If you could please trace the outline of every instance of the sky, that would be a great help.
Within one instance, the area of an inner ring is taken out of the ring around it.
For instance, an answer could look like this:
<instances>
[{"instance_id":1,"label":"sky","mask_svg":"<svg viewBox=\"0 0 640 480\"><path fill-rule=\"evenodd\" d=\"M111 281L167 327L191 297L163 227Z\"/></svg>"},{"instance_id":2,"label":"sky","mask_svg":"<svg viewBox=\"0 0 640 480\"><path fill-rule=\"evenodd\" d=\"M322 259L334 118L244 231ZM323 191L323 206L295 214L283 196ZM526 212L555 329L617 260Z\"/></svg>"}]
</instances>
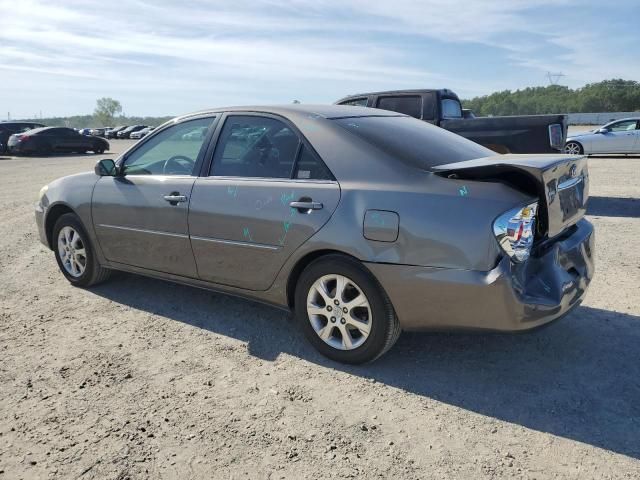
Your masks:
<instances>
[{"instance_id":1,"label":"sky","mask_svg":"<svg viewBox=\"0 0 640 480\"><path fill-rule=\"evenodd\" d=\"M92 113L97 98L107 96L121 101L125 115L176 115L210 107L234 105L292 103L295 98L304 103L332 103L345 95L368 91L411 88L450 88L465 98L501 90L548 84L547 72L562 72L559 83L573 88L608 78L640 79L640 0L593 1L589 0L392 0L286 0L178 1L0 0L0 118L67 116Z\"/></svg>"}]
</instances>

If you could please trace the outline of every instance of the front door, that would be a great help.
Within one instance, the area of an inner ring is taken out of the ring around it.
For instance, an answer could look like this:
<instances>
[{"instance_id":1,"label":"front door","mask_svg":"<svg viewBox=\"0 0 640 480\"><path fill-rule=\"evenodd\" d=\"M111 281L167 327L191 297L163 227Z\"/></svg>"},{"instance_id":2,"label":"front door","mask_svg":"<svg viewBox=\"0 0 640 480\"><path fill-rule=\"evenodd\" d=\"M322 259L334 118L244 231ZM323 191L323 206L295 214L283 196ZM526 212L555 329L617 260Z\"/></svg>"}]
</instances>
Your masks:
<instances>
[{"instance_id":1,"label":"front door","mask_svg":"<svg viewBox=\"0 0 640 480\"><path fill-rule=\"evenodd\" d=\"M212 282L254 290L265 290L271 285L287 258L329 220L339 201L340 188L323 162L292 127L277 117L244 114L227 116L217 142L209 175L196 180L192 194L189 216L191 240L200 278Z\"/></svg>"},{"instance_id":2,"label":"front door","mask_svg":"<svg viewBox=\"0 0 640 480\"><path fill-rule=\"evenodd\" d=\"M121 176L100 178L94 190L92 202L92 211L95 230L103 253L109 261L142 268L189 277L197 278L195 263L189 240L188 211L192 190L201 158L206 131L213 123L213 116L187 121L167 127L144 141L120 162ZM189 135L197 128L205 134L197 136Z\"/></svg>"},{"instance_id":3,"label":"front door","mask_svg":"<svg viewBox=\"0 0 640 480\"><path fill-rule=\"evenodd\" d=\"M592 141L592 153L628 153L633 151L635 140L636 120L623 120L607 125L608 132L595 134L594 133Z\"/></svg>"}]
</instances>

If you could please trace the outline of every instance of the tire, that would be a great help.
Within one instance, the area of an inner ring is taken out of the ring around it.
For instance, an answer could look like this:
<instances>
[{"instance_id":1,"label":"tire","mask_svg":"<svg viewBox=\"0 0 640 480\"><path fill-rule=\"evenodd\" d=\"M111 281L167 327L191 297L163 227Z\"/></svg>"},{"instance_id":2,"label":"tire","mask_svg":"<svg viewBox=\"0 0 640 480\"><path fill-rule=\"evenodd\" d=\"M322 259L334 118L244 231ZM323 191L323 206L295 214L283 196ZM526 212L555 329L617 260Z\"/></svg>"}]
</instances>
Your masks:
<instances>
[{"instance_id":1,"label":"tire","mask_svg":"<svg viewBox=\"0 0 640 480\"><path fill-rule=\"evenodd\" d=\"M580 155L584 154L584 150L581 144L575 141L570 141L565 144L564 153L571 154L575 154Z\"/></svg>"},{"instance_id":2,"label":"tire","mask_svg":"<svg viewBox=\"0 0 640 480\"><path fill-rule=\"evenodd\" d=\"M86 231L77 215L70 212L61 216L56 222L53 229L53 246L56 260L62 273L72 285L80 287L88 287L104 281L110 276L111 271L103 267L98 263L93 246ZM66 261L60 256L66 251L69 256L73 255L76 261ZM71 232L79 236L79 240L75 240ZM84 251L84 255L79 252Z\"/></svg>"},{"instance_id":3,"label":"tire","mask_svg":"<svg viewBox=\"0 0 640 480\"><path fill-rule=\"evenodd\" d=\"M351 364L360 364L374 361L390 349L398 339L401 329L390 300L375 277L357 260L341 255L328 255L314 261L306 267L298 280L295 293L295 316L309 342L322 354L335 361ZM349 306L350 301L362 299L366 300L366 306ZM338 281L347 286L342 289L343 295L335 295L339 289ZM324 285L324 295L320 293ZM319 313L310 313L310 309Z\"/></svg>"},{"instance_id":4,"label":"tire","mask_svg":"<svg viewBox=\"0 0 640 480\"><path fill-rule=\"evenodd\" d=\"M94 149L94 154L100 154L100 155L104 153L104 149L100 148L96 148L98 149Z\"/></svg>"}]
</instances>

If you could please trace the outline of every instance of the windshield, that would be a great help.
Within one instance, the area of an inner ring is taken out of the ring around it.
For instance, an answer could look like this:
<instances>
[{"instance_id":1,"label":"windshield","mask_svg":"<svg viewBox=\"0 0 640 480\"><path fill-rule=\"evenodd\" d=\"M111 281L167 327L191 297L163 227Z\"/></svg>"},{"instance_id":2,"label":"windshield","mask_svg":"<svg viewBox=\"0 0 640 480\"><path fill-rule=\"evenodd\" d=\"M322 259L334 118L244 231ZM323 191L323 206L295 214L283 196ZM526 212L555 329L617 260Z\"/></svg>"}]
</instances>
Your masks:
<instances>
[{"instance_id":1,"label":"windshield","mask_svg":"<svg viewBox=\"0 0 640 480\"><path fill-rule=\"evenodd\" d=\"M335 122L350 132L393 157L422 169L428 169L433 166L495 155L492 151L460 136L411 117L399 116L386 116L382 117L359 117L336 119Z\"/></svg>"}]
</instances>

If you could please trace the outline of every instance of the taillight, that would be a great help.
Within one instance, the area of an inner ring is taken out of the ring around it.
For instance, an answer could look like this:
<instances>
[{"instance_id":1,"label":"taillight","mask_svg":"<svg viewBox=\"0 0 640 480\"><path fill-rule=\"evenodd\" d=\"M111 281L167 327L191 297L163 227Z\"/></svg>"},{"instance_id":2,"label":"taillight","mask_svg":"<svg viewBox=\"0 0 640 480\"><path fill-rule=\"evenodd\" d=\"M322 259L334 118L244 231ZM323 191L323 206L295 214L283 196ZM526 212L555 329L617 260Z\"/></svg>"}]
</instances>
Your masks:
<instances>
[{"instance_id":1,"label":"taillight","mask_svg":"<svg viewBox=\"0 0 640 480\"><path fill-rule=\"evenodd\" d=\"M564 137L563 126L560 124L552 124L548 126L550 146L555 149L560 150L564 149Z\"/></svg>"},{"instance_id":2,"label":"taillight","mask_svg":"<svg viewBox=\"0 0 640 480\"><path fill-rule=\"evenodd\" d=\"M17 137L18 142L26 142L29 138L29 136L27 135L21 135Z\"/></svg>"},{"instance_id":3,"label":"taillight","mask_svg":"<svg viewBox=\"0 0 640 480\"><path fill-rule=\"evenodd\" d=\"M529 257L532 245L534 240L536 215L538 206L537 201L524 207L519 207L508 211L498 217L493 224L493 231L499 244L503 250L510 258L516 262L525 262Z\"/></svg>"}]
</instances>

